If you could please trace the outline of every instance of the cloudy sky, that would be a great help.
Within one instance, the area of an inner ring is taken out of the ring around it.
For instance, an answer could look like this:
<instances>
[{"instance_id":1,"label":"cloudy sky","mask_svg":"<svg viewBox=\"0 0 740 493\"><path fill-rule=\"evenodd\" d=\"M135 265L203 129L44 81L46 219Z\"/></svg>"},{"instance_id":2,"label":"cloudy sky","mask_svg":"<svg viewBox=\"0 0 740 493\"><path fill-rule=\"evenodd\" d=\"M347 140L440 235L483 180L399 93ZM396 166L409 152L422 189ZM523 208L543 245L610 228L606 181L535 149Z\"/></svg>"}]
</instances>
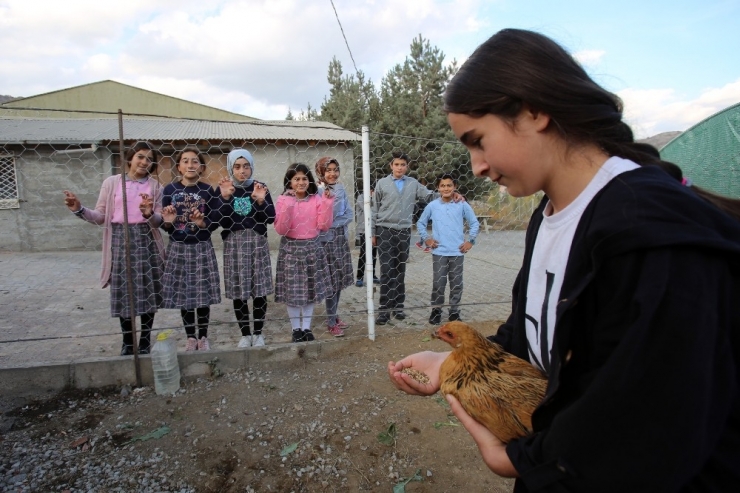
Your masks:
<instances>
[{"instance_id":1,"label":"cloudy sky","mask_svg":"<svg viewBox=\"0 0 740 493\"><path fill-rule=\"evenodd\" d=\"M327 68L333 55L341 61L346 72L354 69L330 0L107 0L0 0L0 94L22 97L107 79L264 119L284 119L290 107L295 114L309 103L318 108L328 93ZM740 0L669 1L521 0L333 0L358 68L378 84L388 70L407 56L412 39L420 33L452 59L463 61L476 46L502 27L535 29L552 37L572 52L598 81L625 99L627 117L639 138L670 130L683 130L727 106L740 102Z\"/></svg>"}]
</instances>

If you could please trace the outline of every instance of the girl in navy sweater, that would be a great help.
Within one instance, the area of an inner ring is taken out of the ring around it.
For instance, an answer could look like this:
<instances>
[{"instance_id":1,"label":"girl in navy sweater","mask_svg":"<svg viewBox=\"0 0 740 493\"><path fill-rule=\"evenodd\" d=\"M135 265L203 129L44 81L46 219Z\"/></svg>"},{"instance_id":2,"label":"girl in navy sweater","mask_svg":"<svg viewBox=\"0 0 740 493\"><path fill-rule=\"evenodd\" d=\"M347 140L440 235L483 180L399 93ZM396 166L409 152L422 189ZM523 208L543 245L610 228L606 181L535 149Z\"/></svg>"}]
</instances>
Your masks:
<instances>
[{"instance_id":1,"label":"girl in navy sweater","mask_svg":"<svg viewBox=\"0 0 740 493\"><path fill-rule=\"evenodd\" d=\"M227 170L230 177L220 181L214 208L214 218L222 228L221 234L224 242L224 272L225 296L233 301L235 313L242 336L238 348L265 346L262 332L267 306L267 296L273 292L271 264L267 234L267 226L275 221L275 206L266 185L253 179L254 167L254 157L245 149L234 149L227 155ZM250 296L253 300L254 337L250 330L250 314L247 302Z\"/></svg>"},{"instance_id":2,"label":"girl in navy sweater","mask_svg":"<svg viewBox=\"0 0 740 493\"><path fill-rule=\"evenodd\" d=\"M176 156L177 170L181 177L180 181L166 186L163 194L162 209L163 227L170 235L163 281L163 308L175 308L180 309L187 336L186 351L209 350L210 346L207 336L211 305L221 303L220 280L217 262L211 239L211 230L219 226L208 217L212 207L215 194L211 186L198 181L205 170L205 160L197 148L187 147ZM196 322L199 331L196 336Z\"/></svg>"}]
</instances>

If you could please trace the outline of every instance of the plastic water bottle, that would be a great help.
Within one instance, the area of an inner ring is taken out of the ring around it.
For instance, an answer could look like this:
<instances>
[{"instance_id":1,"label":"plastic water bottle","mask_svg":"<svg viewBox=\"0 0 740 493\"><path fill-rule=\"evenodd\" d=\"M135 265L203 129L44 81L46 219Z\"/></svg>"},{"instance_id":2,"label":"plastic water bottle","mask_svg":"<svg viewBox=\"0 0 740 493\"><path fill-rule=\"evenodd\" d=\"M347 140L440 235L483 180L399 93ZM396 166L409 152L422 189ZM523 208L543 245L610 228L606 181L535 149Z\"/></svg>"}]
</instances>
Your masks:
<instances>
[{"instance_id":1,"label":"plastic water bottle","mask_svg":"<svg viewBox=\"0 0 740 493\"><path fill-rule=\"evenodd\" d=\"M154 380L154 385L156 394L161 395L171 395L179 389L180 385L180 372L177 355L176 342L170 337L173 331L169 330L160 333L151 351L151 358Z\"/></svg>"}]
</instances>

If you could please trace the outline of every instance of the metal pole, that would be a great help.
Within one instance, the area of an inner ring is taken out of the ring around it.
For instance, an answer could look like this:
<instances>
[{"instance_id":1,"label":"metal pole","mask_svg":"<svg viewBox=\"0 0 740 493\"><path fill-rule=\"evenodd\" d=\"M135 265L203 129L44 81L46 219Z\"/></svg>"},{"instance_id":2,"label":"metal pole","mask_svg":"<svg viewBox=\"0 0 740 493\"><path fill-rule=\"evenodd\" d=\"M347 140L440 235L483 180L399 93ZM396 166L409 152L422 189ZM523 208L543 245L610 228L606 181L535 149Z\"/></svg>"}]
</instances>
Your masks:
<instances>
[{"instance_id":1,"label":"metal pole","mask_svg":"<svg viewBox=\"0 0 740 493\"><path fill-rule=\"evenodd\" d=\"M371 230L371 206L370 183L371 178L370 167L369 136L369 130L368 126L362 126L362 159L363 193L364 199L363 203L365 223L364 225L366 261L364 278L366 281L366 295L368 336L370 340L375 341L375 317L373 293L374 288L373 275L373 268L372 241L373 233Z\"/></svg>"},{"instance_id":2,"label":"metal pole","mask_svg":"<svg viewBox=\"0 0 740 493\"><path fill-rule=\"evenodd\" d=\"M129 226L127 208L126 173L125 153L123 127L123 114L120 108L118 112L119 136L119 159L121 178L122 195L125 254L127 291L129 302L131 324L136 382L137 387L141 387L142 383L140 363L138 355L138 346L136 324L136 311L132 278Z\"/></svg>"}]
</instances>

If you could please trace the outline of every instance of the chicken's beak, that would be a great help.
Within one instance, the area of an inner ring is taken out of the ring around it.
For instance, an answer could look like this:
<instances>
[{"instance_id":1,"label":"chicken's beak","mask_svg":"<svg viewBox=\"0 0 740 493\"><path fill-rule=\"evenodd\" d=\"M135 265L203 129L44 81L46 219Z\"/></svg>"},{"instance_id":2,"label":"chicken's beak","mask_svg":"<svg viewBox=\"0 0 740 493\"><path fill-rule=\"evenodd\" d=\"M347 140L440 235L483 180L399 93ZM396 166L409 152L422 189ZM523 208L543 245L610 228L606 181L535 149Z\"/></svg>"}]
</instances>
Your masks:
<instances>
[{"instance_id":1,"label":"chicken's beak","mask_svg":"<svg viewBox=\"0 0 740 493\"><path fill-rule=\"evenodd\" d=\"M441 338L438 333L439 329L433 329L431 333L431 337L437 339L441 339Z\"/></svg>"}]
</instances>

